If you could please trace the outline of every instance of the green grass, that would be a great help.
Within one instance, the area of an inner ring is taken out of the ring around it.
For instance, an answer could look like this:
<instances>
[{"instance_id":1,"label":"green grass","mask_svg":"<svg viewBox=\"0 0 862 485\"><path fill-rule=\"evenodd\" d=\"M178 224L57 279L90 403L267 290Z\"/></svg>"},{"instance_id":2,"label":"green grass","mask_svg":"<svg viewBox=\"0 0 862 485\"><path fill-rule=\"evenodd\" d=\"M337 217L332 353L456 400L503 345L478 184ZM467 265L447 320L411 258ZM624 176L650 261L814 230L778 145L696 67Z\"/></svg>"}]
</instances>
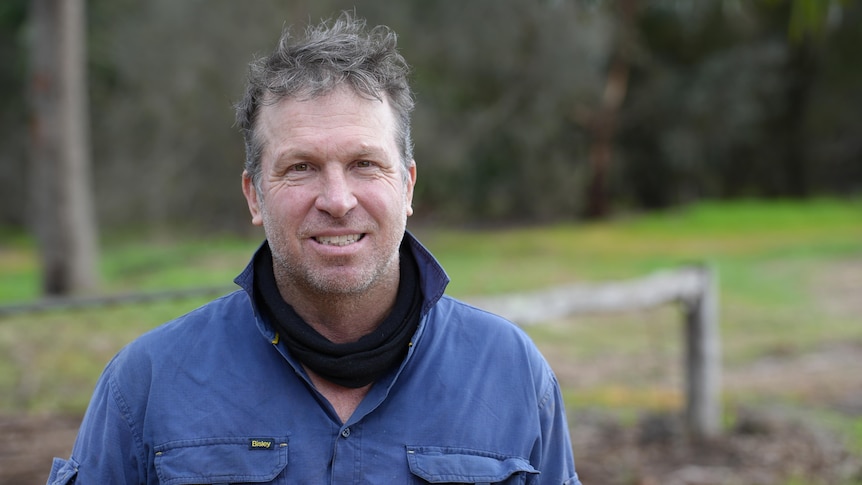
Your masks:
<instances>
[{"instance_id":1,"label":"green grass","mask_svg":"<svg viewBox=\"0 0 862 485\"><path fill-rule=\"evenodd\" d=\"M728 366L742 365L758 357L778 352L796 352L837 341L862 341L860 316L824 308L814 289L828 280L831 271L849 262L862 262L862 201L815 200L808 202L770 202L707 203L667 212L626 217L611 222L486 230L461 230L419 227L413 230L440 260L451 277L450 294L462 296L529 290L562 283L608 281L642 276L652 271L705 261L719 271L724 358ZM57 410L81 412L101 368L119 348L139 334L205 302L201 299L16 316L0 319L0 410ZM115 240L104 246L100 269L104 292L150 291L201 286L229 285L257 246L259 240L225 237L202 240L190 238L154 241ZM645 313L586 317L528 330L544 351L582 364L621 356L658 362L651 374L669 373L676 368L679 352L679 312L671 307ZM674 381L657 389L636 387L625 375L612 375L602 386L566 388L575 405L615 408L672 407L680 404ZM4 233L0 249L0 305L37 299L38 279L35 246L27 236Z\"/></svg>"},{"instance_id":2,"label":"green grass","mask_svg":"<svg viewBox=\"0 0 862 485\"><path fill-rule=\"evenodd\" d=\"M840 257L862 251L862 202L815 201L808 203L762 203L704 204L685 209L605 223L473 232L432 230L419 232L424 242L438 255L453 277L452 291L456 293L504 292L514 289L536 287L560 281L626 278L659 268L699 261L729 264L732 272L737 266L773 260ZM508 263L500 268L500 261Z\"/></svg>"},{"instance_id":3,"label":"green grass","mask_svg":"<svg viewBox=\"0 0 862 485\"><path fill-rule=\"evenodd\" d=\"M198 240L193 239L145 241L136 240L113 242L104 247L99 267L99 271L103 293L119 293L135 291L155 291L204 286L230 285L232 280L247 262L261 241L226 237L216 239ZM39 280L37 256L34 242L28 238L20 237L0 246L0 304L30 301L39 299Z\"/></svg>"},{"instance_id":4,"label":"green grass","mask_svg":"<svg viewBox=\"0 0 862 485\"><path fill-rule=\"evenodd\" d=\"M62 312L55 312L13 317L0 320L0 411L19 411L80 413L85 408L97 376L111 357L124 345L139 335L161 323L167 321L204 303L204 298L195 300L166 301L145 305L128 305Z\"/></svg>"}]
</instances>

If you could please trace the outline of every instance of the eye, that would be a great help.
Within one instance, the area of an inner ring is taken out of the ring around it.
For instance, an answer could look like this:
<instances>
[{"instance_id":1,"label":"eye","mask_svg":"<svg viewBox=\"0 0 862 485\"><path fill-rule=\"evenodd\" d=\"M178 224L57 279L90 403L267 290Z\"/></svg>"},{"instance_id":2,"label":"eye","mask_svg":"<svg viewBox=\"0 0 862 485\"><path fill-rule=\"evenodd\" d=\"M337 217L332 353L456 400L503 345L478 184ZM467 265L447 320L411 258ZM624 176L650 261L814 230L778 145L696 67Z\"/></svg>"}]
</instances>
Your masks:
<instances>
[{"instance_id":1,"label":"eye","mask_svg":"<svg viewBox=\"0 0 862 485\"><path fill-rule=\"evenodd\" d=\"M356 166L360 168L369 168L373 166L373 162L366 160L360 160L356 162Z\"/></svg>"},{"instance_id":2,"label":"eye","mask_svg":"<svg viewBox=\"0 0 862 485\"><path fill-rule=\"evenodd\" d=\"M290 171L297 172L304 172L308 170L309 168L309 164L307 163L298 163L290 167Z\"/></svg>"}]
</instances>

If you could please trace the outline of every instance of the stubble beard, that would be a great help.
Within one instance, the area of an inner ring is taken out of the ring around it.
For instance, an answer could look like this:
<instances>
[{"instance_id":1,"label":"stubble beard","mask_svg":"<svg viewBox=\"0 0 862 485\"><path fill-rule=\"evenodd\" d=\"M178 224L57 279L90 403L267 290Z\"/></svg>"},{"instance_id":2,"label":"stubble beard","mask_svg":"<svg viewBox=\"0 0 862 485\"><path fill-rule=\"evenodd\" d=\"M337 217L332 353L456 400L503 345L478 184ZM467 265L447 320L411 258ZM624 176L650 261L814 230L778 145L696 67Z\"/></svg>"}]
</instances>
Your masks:
<instances>
[{"instance_id":1,"label":"stubble beard","mask_svg":"<svg viewBox=\"0 0 862 485\"><path fill-rule=\"evenodd\" d=\"M279 284L298 291L307 295L313 295L324 300L362 295L368 293L376 284L383 284L392 279L397 282L398 276L398 253L397 248L386 261L374 265L349 270L351 275L338 270L339 266L331 265L319 268L304 264L296 257L286 257L273 252L274 271Z\"/></svg>"},{"instance_id":2,"label":"stubble beard","mask_svg":"<svg viewBox=\"0 0 862 485\"><path fill-rule=\"evenodd\" d=\"M298 292L323 301L363 295L380 285L391 285L397 288L400 275L399 271L400 247L406 227L406 216L400 231L393 232L371 257L358 260L359 267L355 267L358 261L317 261L311 264L300 254L290 254L289 235L280 234L278 225L267 219L264 223L273 259L275 277L283 294ZM340 262L347 271L339 271Z\"/></svg>"}]
</instances>

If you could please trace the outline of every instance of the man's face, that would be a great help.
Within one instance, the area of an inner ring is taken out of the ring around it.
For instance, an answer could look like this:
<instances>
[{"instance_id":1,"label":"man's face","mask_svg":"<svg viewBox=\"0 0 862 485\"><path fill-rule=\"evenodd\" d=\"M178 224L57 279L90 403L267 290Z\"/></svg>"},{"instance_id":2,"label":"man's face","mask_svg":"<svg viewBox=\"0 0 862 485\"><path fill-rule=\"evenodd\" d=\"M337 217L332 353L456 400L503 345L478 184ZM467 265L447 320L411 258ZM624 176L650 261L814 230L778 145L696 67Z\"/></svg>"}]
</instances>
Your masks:
<instances>
[{"instance_id":1,"label":"man's face","mask_svg":"<svg viewBox=\"0 0 862 485\"><path fill-rule=\"evenodd\" d=\"M248 175L243 173L243 188L254 224L263 226L273 254L276 277L281 286L286 283L301 291L332 294L363 292L388 278L397 278L398 249L405 230L407 217L412 214L411 204L416 175L415 164L411 161L406 182L395 138L396 121L388 102L359 97L349 87L341 87L326 95L308 100L285 99L273 104L263 105L259 114L258 129L264 145L261 167L260 194L256 192Z\"/></svg>"}]
</instances>

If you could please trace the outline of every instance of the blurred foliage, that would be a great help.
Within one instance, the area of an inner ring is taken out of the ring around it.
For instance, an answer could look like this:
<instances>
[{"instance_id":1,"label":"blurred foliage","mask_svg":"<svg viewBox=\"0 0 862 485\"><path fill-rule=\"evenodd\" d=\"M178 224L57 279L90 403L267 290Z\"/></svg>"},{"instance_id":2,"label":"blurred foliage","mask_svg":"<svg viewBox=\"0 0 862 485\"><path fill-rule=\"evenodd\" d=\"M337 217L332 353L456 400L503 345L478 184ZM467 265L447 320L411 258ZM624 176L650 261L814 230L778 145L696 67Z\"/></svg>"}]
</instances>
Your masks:
<instances>
[{"instance_id":1,"label":"blurred foliage","mask_svg":"<svg viewBox=\"0 0 862 485\"><path fill-rule=\"evenodd\" d=\"M354 8L372 24L388 24L400 34L401 49L411 64L418 101L414 130L420 179L416 194L416 218L446 224L565 221L581 218L592 170L588 155L611 60L622 59L628 67L628 87L614 126L613 155L606 183L610 206L618 212L678 206L702 199L753 197L801 197L856 194L862 187L862 121L862 65L856 47L862 40L862 6L854 0L767 0L637 1L631 30L621 28L621 0L487 0L438 2L365 0ZM243 231L250 225L238 183L243 154L240 136L233 126L232 103L240 97L248 60L269 50L285 25L301 26L354 7L353 1L329 0L310 2L204 0L173 1L89 0L89 69L96 197L101 225L110 231L139 226L162 230L185 228ZM26 78L27 0L6 0L0 10L0 227L28 224Z\"/></svg>"}]
</instances>

